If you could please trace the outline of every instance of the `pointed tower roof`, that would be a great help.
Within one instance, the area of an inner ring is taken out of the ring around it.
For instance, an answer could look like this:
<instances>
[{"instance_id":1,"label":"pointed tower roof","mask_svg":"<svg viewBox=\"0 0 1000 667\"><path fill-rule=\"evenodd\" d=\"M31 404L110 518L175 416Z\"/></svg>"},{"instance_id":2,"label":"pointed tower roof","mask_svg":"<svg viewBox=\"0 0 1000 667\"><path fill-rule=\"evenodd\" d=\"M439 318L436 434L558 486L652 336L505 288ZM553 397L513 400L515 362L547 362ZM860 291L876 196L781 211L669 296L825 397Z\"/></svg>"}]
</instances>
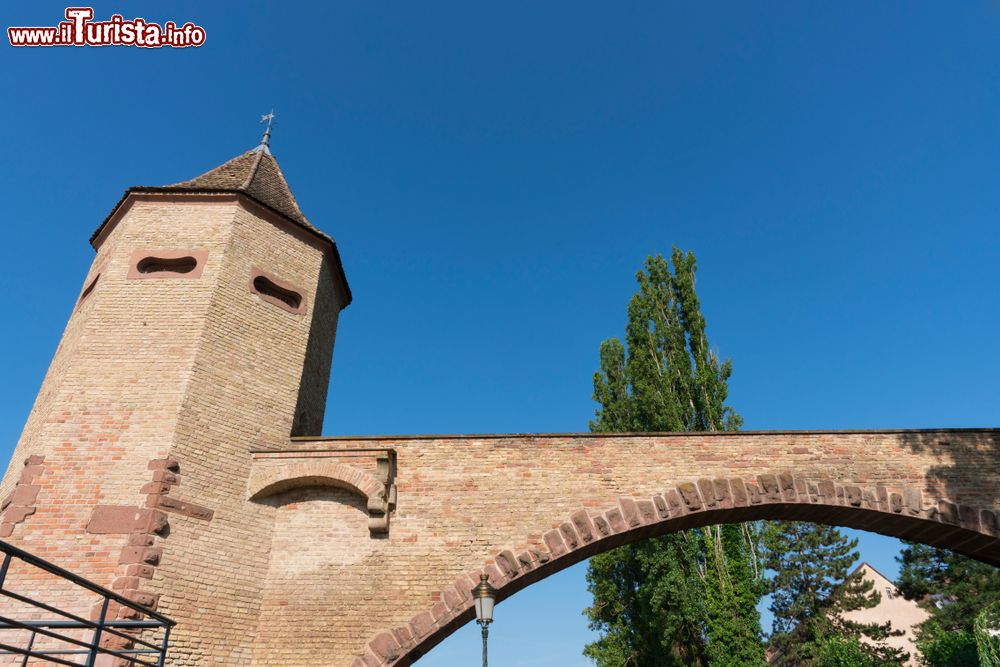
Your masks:
<instances>
[{"instance_id":1,"label":"pointed tower roof","mask_svg":"<svg viewBox=\"0 0 1000 667\"><path fill-rule=\"evenodd\" d=\"M165 186L133 186L128 188L121 199L91 237L91 245L95 243L112 219L132 193L241 194L271 210L328 243L332 251L334 261L347 292L347 302L350 303L351 296L335 241L326 234L311 224L302 212L276 160L269 150L266 139L258 147L233 158L223 164L192 179Z\"/></svg>"},{"instance_id":2,"label":"pointed tower roof","mask_svg":"<svg viewBox=\"0 0 1000 667\"><path fill-rule=\"evenodd\" d=\"M291 219L315 233L323 234L308 222L291 191L276 160L263 145L255 149L242 154L215 168L195 178L165 187L172 189L198 191L221 191L225 192L240 191Z\"/></svg>"}]
</instances>

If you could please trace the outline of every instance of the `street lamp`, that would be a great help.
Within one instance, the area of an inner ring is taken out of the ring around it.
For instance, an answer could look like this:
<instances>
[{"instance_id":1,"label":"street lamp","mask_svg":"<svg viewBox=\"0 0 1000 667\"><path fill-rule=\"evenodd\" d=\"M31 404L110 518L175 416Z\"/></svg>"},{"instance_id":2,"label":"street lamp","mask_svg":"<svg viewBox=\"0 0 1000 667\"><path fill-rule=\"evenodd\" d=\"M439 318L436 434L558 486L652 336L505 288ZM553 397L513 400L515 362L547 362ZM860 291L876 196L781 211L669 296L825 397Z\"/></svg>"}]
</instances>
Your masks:
<instances>
[{"instance_id":1,"label":"street lamp","mask_svg":"<svg viewBox=\"0 0 1000 667\"><path fill-rule=\"evenodd\" d=\"M493 612L496 595L496 590L489 582L487 574L481 574L479 585L471 590L475 606L476 619L482 628L483 650L483 667L487 667L487 653L488 625L493 621Z\"/></svg>"}]
</instances>

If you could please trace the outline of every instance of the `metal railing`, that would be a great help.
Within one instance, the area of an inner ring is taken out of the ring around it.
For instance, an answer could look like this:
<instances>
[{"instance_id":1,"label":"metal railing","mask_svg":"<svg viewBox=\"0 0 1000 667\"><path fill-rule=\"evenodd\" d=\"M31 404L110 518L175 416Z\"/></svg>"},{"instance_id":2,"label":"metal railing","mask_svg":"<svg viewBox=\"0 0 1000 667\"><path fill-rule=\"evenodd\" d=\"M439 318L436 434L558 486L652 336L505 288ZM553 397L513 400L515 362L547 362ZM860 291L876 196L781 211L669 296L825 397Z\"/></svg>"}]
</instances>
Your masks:
<instances>
[{"instance_id":1,"label":"metal railing","mask_svg":"<svg viewBox=\"0 0 1000 667\"><path fill-rule=\"evenodd\" d=\"M30 658L70 667L94 667L98 655L107 655L122 659L128 665L140 665L146 667L163 667L174 621L123 596L0 540L0 553L4 554L0 568L0 597L20 603L20 614L36 616L41 613L53 615L46 619L27 618L17 619L7 615L13 612L0 611L0 656L22 656L21 665L26 667ZM88 596L101 606L98 619L92 620L11 589L11 565L20 562L37 569L30 572L42 571L74 586L74 597L84 605ZM6 633L15 631L28 641L22 646L15 645ZM125 615L139 617L135 619L118 619L120 609L128 610ZM71 634L66 631L80 631Z\"/></svg>"}]
</instances>

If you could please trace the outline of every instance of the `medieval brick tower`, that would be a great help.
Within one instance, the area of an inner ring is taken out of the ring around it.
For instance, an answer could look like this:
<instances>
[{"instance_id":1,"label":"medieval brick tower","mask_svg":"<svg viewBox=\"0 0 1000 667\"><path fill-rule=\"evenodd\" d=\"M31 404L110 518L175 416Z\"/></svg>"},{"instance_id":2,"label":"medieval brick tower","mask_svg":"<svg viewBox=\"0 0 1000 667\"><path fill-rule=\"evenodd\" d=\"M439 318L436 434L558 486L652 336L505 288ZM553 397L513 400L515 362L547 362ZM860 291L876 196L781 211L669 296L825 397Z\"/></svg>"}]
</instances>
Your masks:
<instances>
[{"instance_id":1,"label":"medieval brick tower","mask_svg":"<svg viewBox=\"0 0 1000 667\"><path fill-rule=\"evenodd\" d=\"M335 243L305 219L264 139L265 143L196 178L166 187L130 187L91 238L96 255L0 489L0 498L6 498L0 523L0 537L167 614L192 620L200 627L196 635L178 628L173 656L197 655L198 664L248 664L269 550L273 509L246 502L251 450L278 449L292 436L321 432L338 313L352 300Z\"/></svg>"},{"instance_id":2,"label":"medieval brick tower","mask_svg":"<svg viewBox=\"0 0 1000 667\"><path fill-rule=\"evenodd\" d=\"M334 243L304 218L266 142L191 181L170 186L130 188L91 238L97 253L0 489L0 538L175 620L166 664L172 667L406 667L474 616L471 589L484 574L498 590L498 601L592 555L636 540L712 523L767 519L808 520L857 527L953 550L1000 565L1000 429L631 434L526 434L327 437L320 436L338 314L352 299ZM26 629L12 624L7 584L77 615L94 617L93 602L53 581L0 563L0 665L9 664L7 635ZM117 656L94 667L119 667Z\"/></svg>"}]
</instances>

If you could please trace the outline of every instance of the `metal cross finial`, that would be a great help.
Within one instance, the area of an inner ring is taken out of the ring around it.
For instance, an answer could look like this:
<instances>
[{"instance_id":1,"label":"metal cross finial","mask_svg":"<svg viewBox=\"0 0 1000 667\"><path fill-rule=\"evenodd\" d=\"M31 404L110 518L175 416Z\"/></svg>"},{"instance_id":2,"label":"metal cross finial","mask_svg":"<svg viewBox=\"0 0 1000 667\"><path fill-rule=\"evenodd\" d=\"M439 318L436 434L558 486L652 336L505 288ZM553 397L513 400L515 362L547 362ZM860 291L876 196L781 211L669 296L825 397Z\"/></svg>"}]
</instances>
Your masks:
<instances>
[{"instance_id":1,"label":"metal cross finial","mask_svg":"<svg viewBox=\"0 0 1000 667\"><path fill-rule=\"evenodd\" d=\"M266 122L267 124L260 146L265 151L269 152L269 144L271 133L271 129L276 115L272 109L268 114L262 115L260 121L261 123Z\"/></svg>"}]
</instances>

